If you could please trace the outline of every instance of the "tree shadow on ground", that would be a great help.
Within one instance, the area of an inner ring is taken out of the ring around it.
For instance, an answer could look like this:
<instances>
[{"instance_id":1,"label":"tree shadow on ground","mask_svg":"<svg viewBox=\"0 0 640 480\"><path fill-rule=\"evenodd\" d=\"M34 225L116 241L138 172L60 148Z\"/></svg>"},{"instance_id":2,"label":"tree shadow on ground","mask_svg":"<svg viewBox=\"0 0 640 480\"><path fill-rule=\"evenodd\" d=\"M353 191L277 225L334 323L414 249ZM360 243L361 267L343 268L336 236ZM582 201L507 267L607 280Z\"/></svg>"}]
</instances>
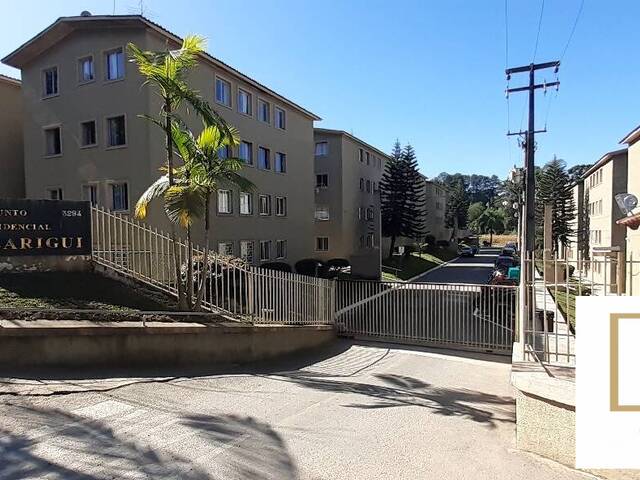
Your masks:
<instances>
[{"instance_id":1,"label":"tree shadow on ground","mask_svg":"<svg viewBox=\"0 0 640 480\"><path fill-rule=\"evenodd\" d=\"M199 480L256 479L298 480L297 466L289 454L284 439L268 424L251 418L231 415L213 416L197 415L180 417L169 440L177 441L173 448L160 449L142 444L126 434L132 425L126 424L119 434L104 421L90 418L62 410L10 403L3 405L3 414L18 422L20 429L19 433L0 427L0 480L31 478L95 480L127 478ZM175 451L183 445L179 437L187 433L190 439L202 441L188 443L189 447L182 455ZM162 432L150 433L148 438L162 443ZM188 457L192 449L197 453L198 463ZM201 460L208 464L206 469L200 465Z\"/></svg>"},{"instance_id":2,"label":"tree shadow on ground","mask_svg":"<svg viewBox=\"0 0 640 480\"><path fill-rule=\"evenodd\" d=\"M268 377L295 383L303 387L326 392L349 394L362 396L366 400L349 403L342 405L349 408L376 409L399 407L420 407L427 408L438 415L459 417L481 423L493 428L499 423L515 423L515 414L513 408L513 398L465 389L437 387L413 377L391 374L375 374L374 377L382 383L362 383L338 378L310 375L304 372L289 372Z\"/></svg>"},{"instance_id":3,"label":"tree shadow on ground","mask_svg":"<svg viewBox=\"0 0 640 480\"><path fill-rule=\"evenodd\" d=\"M290 480L295 480L299 478L296 463L289 453L283 438L268 424L249 417L234 415L211 416L207 415L193 415L182 418L183 423L189 427L199 432L199 436L207 441L213 448L226 449L221 455L221 464L224 469L223 478Z\"/></svg>"}]
</instances>

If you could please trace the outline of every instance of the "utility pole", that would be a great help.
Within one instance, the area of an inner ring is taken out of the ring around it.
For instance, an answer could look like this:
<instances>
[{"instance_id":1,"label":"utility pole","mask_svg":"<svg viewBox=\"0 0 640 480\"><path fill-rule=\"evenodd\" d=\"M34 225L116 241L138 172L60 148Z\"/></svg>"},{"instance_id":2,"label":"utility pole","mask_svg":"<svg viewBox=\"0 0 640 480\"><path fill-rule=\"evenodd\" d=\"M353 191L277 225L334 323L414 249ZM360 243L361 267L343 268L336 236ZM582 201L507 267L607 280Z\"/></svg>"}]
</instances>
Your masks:
<instances>
[{"instance_id":1,"label":"utility pole","mask_svg":"<svg viewBox=\"0 0 640 480\"><path fill-rule=\"evenodd\" d=\"M520 285L524 292L524 299L521 309L522 315L520 321L525 321L525 316L533 320L535 313L535 306L531 298L535 291L534 281L535 219L535 133L545 133L547 129L535 131L535 91L541 88L545 90L549 87L559 87L560 81L539 84L535 84L535 71L554 67L554 73L558 72L560 61L554 61L538 64L532 63L528 65L505 69L507 80L511 79L512 74L529 72L529 82L528 86L513 88L507 88L506 92L507 96L512 93L527 91L529 95L528 104L529 113L528 118L528 128L526 132L508 132L507 135L525 135L525 140L523 146L525 150L525 165L524 172L525 178L524 203L520 244L523 256ZM531 285L531 289L527 288L527 284ZM524 343L524 338L519 340Z\"/></svg>"}]
</instances>

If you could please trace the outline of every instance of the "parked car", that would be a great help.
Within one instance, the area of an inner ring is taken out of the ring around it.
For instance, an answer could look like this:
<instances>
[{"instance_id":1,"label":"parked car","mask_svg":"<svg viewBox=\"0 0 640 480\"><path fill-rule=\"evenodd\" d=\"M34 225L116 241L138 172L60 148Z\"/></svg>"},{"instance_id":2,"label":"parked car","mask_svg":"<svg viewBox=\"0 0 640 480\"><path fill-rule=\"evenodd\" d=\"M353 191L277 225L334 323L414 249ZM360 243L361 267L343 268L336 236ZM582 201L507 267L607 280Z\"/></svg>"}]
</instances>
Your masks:
<instances>
[{"instance_id":1,"label":"parked car","mask_svg":"<svg viewBox=\"0 0 640 480\"><path fill-rule=\"evenodd\" d=\"M514 248L507 246L505 246L501 251L500 256L506 256L515 257L516 255L516 251Z\"/></svg>"},{"instance_id":2,"label":"parked car","mask_svg":"<svg viewBox=\"0 0 640 480\"><path fill-rule=\"evenodd\" d=\"M458 245L458 254L463 257L471 257L475 255L474 249L471 246L463 244Z\"/></svg>"},{"instance_id":3,"label":"parked car","mask_svg":"<svg viewBox=\"0 0 640 480\"><path fill-rule=\"evenodd\" d=\"M508 272L509 268L513 267L518 266L518 260L511 255L499 255L495 261L494 266L494 271L498 270L506 276Z\"/></svg>"}]
</instances>

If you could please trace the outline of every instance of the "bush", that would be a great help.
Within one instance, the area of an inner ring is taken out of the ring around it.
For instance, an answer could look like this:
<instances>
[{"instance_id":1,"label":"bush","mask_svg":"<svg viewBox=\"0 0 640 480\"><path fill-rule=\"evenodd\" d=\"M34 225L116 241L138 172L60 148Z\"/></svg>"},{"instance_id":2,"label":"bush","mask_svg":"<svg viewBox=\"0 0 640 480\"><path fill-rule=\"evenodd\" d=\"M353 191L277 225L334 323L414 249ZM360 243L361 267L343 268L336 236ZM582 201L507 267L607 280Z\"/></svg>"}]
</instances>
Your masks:
<instances>
[{"instance_id":1,"label":"bush","mask_svg":"<svg viewBox=\"0 0 640 480\"><path fill-rule=\"evenodd\" d=\"M321 260L315 259L303 259L295 263L295 269L298 274L310 276L315 276L318 272L318 276L321 272L319 271L326 265Z\"/></svg>"},{"instance_id":2,"label":"bush","mask_svg":"<svg viewBox=\"0 0 640 480\"><path fill-rule=\"evenodd\" d=\"M292 269L290 265L284 262L269 262L261 265L261 268L267 269L275 271L287 272L288 273L292 272Z\"/></svg>"},{"instance_id":3,"label":"bush","mask_svg":"<svg viewBox=\"0 0 640 480\"><path fill-rule=\"evenodd\" d=\"M425 236L425 243L430 247L432 247L436 245L436 239L434 235L433 235L430 234Z\"/></svg>"}]
</instances>

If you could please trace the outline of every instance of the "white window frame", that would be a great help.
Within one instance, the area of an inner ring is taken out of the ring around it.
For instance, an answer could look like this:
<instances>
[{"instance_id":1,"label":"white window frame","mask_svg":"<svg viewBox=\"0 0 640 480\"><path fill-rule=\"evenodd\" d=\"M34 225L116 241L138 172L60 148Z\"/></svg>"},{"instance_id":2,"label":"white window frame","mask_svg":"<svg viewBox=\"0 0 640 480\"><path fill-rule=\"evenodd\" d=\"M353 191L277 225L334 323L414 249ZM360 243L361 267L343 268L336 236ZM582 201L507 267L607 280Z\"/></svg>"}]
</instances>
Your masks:
<instances>
[{"instance_id":1,"label":"white window frame","mask_svg":"<svg viewBox=\"0 0 640 480\"><path fill-rule=\"evenodd\" d=\"M233 199L232 191L227 189L222 189L217 191L217 197L216 195L217 202L217 206L216 210L218 214L223 215L229 215L233 213L232 203ZM227 210L221 210L221 196L226 196Z\"/></svg>"},{"instance_id":2,"label":"white window frame","mask_svg":"<svg viewBox=\"0 0 640 480\"><path fill-rule=\"evenodd\" d=\"M43 155L46 158L51 158L62 157L64 149L63 145L62 124L53 124L49 125L43 127L44 150ZM60 149L60 153L48 153L47 148L47 132L51 130L56 130L57 128L58 132Z\"/></svg>"},{"instance_id":3,"label":"white window frame","mask_svg":"<svg viewBox=\"0 0 640 480\"><path fill-rule=\"evenodd\" d=\"M258 198L259 198L259 215L262 216L270 216L271 214L271 195L265 194L260 194ZM262 212L262 199L266 197L267 212L265 213Z\"/></svg>"},{"instance_id":4,"label":"white window frame","mask_svg":"<svg viewBox=\"0 0 640 480\"><path fill-rule=\"evenodd\" d=\"M239 240L239 255L241 259L250 264L254 262L255 253L254 250L254 240ZM245 252L242 251L246 248L243 247L248 247Z\"/></svg>"},{"instance_id":5,"label":"white window frame","mask_svg":"<svg viewBox=\"0 0 640 480\"><path fill-rule=\"evenodd\" d=\"M246 89L241 87L237 87L237 109L240 114L251 117L253 116L253 94ZM247 107L248 105L248 112L243 112L241 109L241 104L240 99L242 93L248 97Z\"/></svg>"},{"instance_id":6,"label":"white window frame","mask_svg":"<svg viewBox=\"0 0 640 480\"><path fill-rule=\"evenodd\" d=\"M124 113L120 114L110 115L104 117L105 143L105 150L111 150L125 148L128 146L127 115ZM112 120L121 117L124 119L124 140L125 140L123 144L111 145L110 142L111 139L110 134L110 120Z\"/></svg>"},{"instance_id":7,"label":"white window frame","mask_svg":"<svg viewBox=\"0 0 640 480\"><path fill-rule=\"evenodd\" d=\"M254 166L253 143L251 142L245 141L241 141L238 147L238 158L243 162L245 166ZM248 145L249 151L249 158L247 159L243 159L241 155L243 145Z\"/></svg>"},{"instance_id":8,"label":"white window frame","mask_svg":"<svg viewBox=\"0 0 640 480\"><path fill-rule=\"evenodd\" d=\"M128 181L108 181L107 183L109 191L109 198L111 210L115 212L129 212L130 208L130 190ZM126 185L126 209L117 209L115 205L114 198L114 186L119 185Z\"/></svg>"},{"instance_id":9,"label":"white window frame","mask_svg":"<svg viewBox=\"0 0 640 480\"><path fill-rule=\"evenodd\" d=\"M109 83L121 81L126 77L126 49L122 46L117 46L112 48L104 50L103 53L103 60L104 74L103 79L105 83ZM119 49L122 53L122 69L121 76L114 78L109 78L110 69L109 66L109 55L110 55L118 51Z\"/></svg>"},{"instance_id":10,"label":"white window frame","mask_svg":"<svg viewBox=\"0 0 640 480\"><path fill-rule=\"evenodd\" d=\"M85 201L89 201L91 206L97 206L99 202L100 195L99 182L88 182L81 185L81 198ZM91 191L91 190L95 191L95 203L90 193L88 199L86 193L87 190Z\"/></svg>"},{"instance_id":11,"label":"white window frame","mask_svg":"<svg viewBox=\"0 0 640 480\"><path fill-rule=\"evenodd\" d=\"M258 154L257 156L256 167L261 170L267 171L271 171L271 159L271 150L268 148L261 145L259 145L257 150ZM262 150L266 151L267 155L267 163L268 163L267 167L265 167L261 166L261 160L260 156L261 150Z\"/></svg>"},{"instance_id":12,"label":"white window frame","mask_svg":"<svg viewBox=\"0 0 640 480\"><path fill-rule=\"evenodd\" d=\"M249 216L253 214L253 195L249 192L245 192L241 191L239 194L239 214L245 216ZM243 211L243 198L249 199L248 200L245 205L248 206L248 211Z\"/></svg>"},{"instance_id":13,"label":"white window frame","mask_svg":"<svg viewBox=\"0 0 640 480\"><path fill-rule=\"evenodd\" d=\"M214 80L214 99L216 103L227 108L232 109L232 90L233 92L232 84L230 80L222 76L216 74ZM218 81L222 82L228 86L229 103L227 104L222 101L218 100Z\"/></svg>"},{"instance_id":14,"label":"white window frame","mask_svg":"<svg viewBox=\"0 0 640 480\"><path fill-rule=\"evenodd\" d=\"M258 97L257 102L257 117L258 121L259 121L266 124L271 125L271 119L272 113L271 102L267 101L262 98ZM264 121L261 117L262 111L261 107L261 103L267 104L268 108L268 119Z\"/></svg>"},{"instance_id":15,"label":"white window frame","mask_svg":"<svg viewBox=\"0 0 640 480\"><path fill-rule=\"evenodd\" d=\"M93 54L89 54L82 56L77 59L77 75L78 85L83 85L95 82L96 78L95 58ZM92 78L87 80L83 78L84 71L83 67L85 61L90 59L91 63Z\"/></svg>"},{"instance_id":16,"label":"white window frame","mask_svg":"<svg viewBox=\"0 0 640 480\"><path fill-rule=\"evenodd\" d=\"M316 188L325 189L329 187L329 174L327 173L316 173ZM318 181L320 177L324 177L327 181L323 183Z\"/></svg>"},{"instance_id":17,"label":"white window frame","mask_svg":"<svg viewBox=\"0 0 640 480\"><path fill-rule=\"evenodd\" d=\"M278 259L282 259L287 258L287 240L279 239L280 240L276 240L276 249L275 258Z\"/></svg>"},{"instance_id":18,"label":"white window frame","mask_svg":"<svg viewBox=\"0 0 640 480\"><path fill-rule=\"evenodd\" d=\"M79 125L80 129L80 149L92 148L98 146L98 127L96 119L86 119L88 120L81 121ZM86 144L82 143L84 140L84 125L90 123L94 123L94 143Z\"/></svg>"},{"instance_id":19,"label":"white window frame","mask_svg":"<svg viewBox=\"0 0 640 480\"><path fill-rule=\"evenodd\" d=\"M319 142L315 142L314 151L314 156L319 157L328 156L329 152L329 142L327 141L321 141ZM322 152L318 153L318 146L320 146L321 145L325 146L324 147Z\"/></svg>"},{"instance_id":20,"label":"white window frame","mask_svg":"<svg viewBox=\"0 0 640 480\"><path fill-rule=\"evenodd\" d=\"M60 70L57 64L41 69L41 84L42 82L41 97L42 99L46 99L56 97L60 95ZM48 94L46 92L46 73L55 69L56 73L55 92Z\"/></svg>"},{"instance_id":21,"label":"white window frame","mask_svg":"<svg viewBox=\"0 0 640 480\"><path fill-rule=\"evenodd\" d=\"M218 242L218 254L220 255L233 256L234 254L234 242L232 241L222 241Z\"/></svg>"},{"instance_id":22,"label":"white window frame","mask_svg":"<svg viewBox=\"0 0 640 480\"><path fill-rule=\"evenodd\" d=\"M274 172L276 173L283 174L287 173L287 154L282 152L277 152L276 150L274 157ZM279 157L281 160L281 169L278 169L278 161Z\"/></svg>"},{"instance_id":23,"label":"white window frame","mask_svg":"<svg viewBox=\"0 0 640 480\"><path fill-rule=\"evenodd\" d=\"M45 192L46 190L47 195L46 199L51 200L63 200L64 198L64 189L60 186L48 186L50 187L46 187ZM58 198L55 199L51 198L53 191L57 194Z\"/></svg>"},{"instance_id":24,"label":"white window frame","mask_svg":"<svg viewBox=\"0 0 640 480\"><path fill-rule=\"evenodd\" d=\"M286 130L287 118L287 113L285 109L281 107L277 106L274 106L274 124L276 129L282 130ZM282 115L282 126L280 125L279 118L279 113L283 114Z\"/></svg>"},{"instance_id":25,"label":"white window frame","mask_svg":"<svg viewBox=\"0 0 640 480\"><path fill-rule=\"evenodd\" d=\"M319 237L315 237L315 251L320 252L328 252L329 250L329 237L327 236L317 236ZM326 243L326 248L320 248L325 246L324 243ZM323 244L322 246L320 243L321 241Z\"/></svg>"},{"instance_id":26,"label":"white window frame","mask_svg":"<svg viewBox=\"0 0 640 480\"><path fill-rule=\"evenodd\" d=\"M271 241L269 240L261 240L259 244L259 258L261 262L263 262L271 260ZM266 251L267 255L263 257L263 245L267 247Z\"/></svg>"},{"instance_id":27,"label":"white window frame","mask_svg":"<svg viewBox=\"0 0 640 480\"><path fill-rule=\"evenodd\" d=\"M287 216L287 197L283 196L276 196L275 199L276 208L275 209L275 216L277 216L282 217Z\"/></svg>"},{"instance_id":28,"label":"white window frame","mask_svg":"<svg viewBox=\"0 0 640 480\"><path fill-rule=\"evenodd\" d=\"M320 221L329 221L330 219L330 213L329 208L328 206L316 205L315 210L314 216L315 220Z\"/></svg>"}]
</instances>

